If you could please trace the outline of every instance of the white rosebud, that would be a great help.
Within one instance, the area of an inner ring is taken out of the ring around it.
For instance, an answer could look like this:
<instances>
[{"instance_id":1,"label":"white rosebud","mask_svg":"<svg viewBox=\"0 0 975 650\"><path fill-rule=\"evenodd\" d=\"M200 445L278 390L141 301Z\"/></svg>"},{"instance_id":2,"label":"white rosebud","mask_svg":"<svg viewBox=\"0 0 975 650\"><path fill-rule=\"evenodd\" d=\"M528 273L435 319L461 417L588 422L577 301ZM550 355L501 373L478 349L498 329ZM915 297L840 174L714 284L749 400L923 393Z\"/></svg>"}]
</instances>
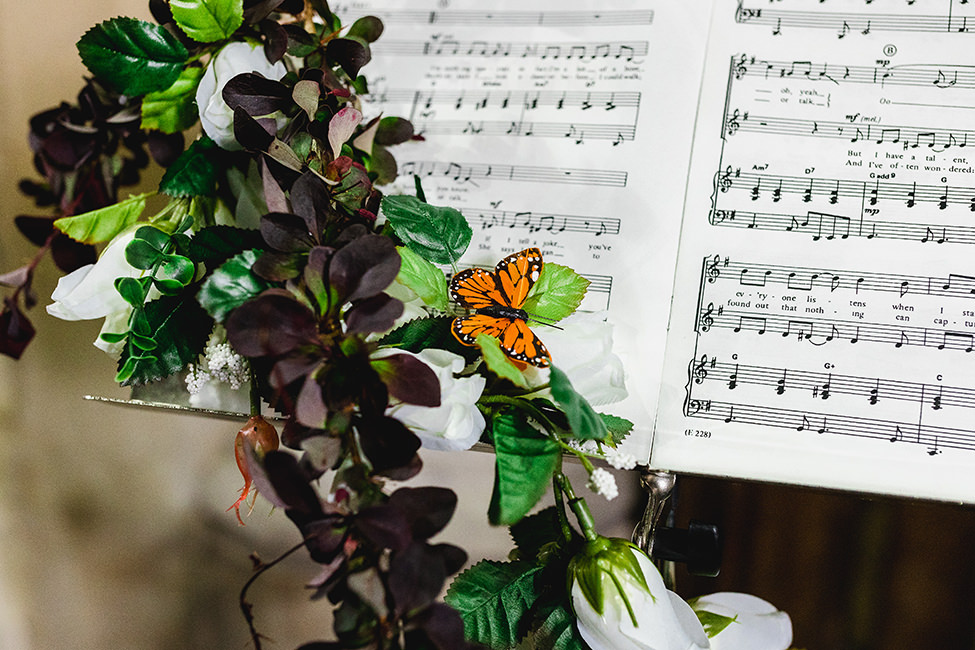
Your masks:
<instances>
[{"instance_id":1,"label":"white rosebud","mask_svg":"<svg viewBox=\"0 0 975 650\"><path fill-rule=\"evenodd\" d=\"M222 95L223 90L228 81L241 73L256 72L269 79L278 80L288 72L281 61L272 64L268 61L261 46L255 43L233 42L223 47L212 59L206 69L197 88L196 99L199 108L201 124L205 133L223 149L238 150L242 148L234 136L233 121L233 111L225 102ZM282 117L277 120L279 129L283 127L286 120Z\"/></svg>"},{"instance_id":2,"label":"white rosebud","mask_svg":"<svg viewBox=\"0 0 975 650\"><path fill-rule=\"evenodd\" d=\"M791 619L787 614L761 598L748 594L732 592L720 592L695 599L690 606L697 612L707 612L733 619L725 628L712 637L710 641L712 650L786 650L791 647L793 637Z\"/></svg>"},{"instance_id":3,"label":"white rosebud","mask_svg":"<svg viewBox=\"0 0 975 650\"><path fill-rule=\"evenodd\" d=\"M123 231L114 237L103 251L96 263L84 266L60 278L51 298L54 302L45 308L50 315L65 320L86 320L107 318L102 332L121 332L127 330L131 307L115 289L115 279L123 277L139 277L145 272L129 265L125 258L125 248L134 238L135 232L142 224L138 224ZM122 344L107 345L99 339L94 344L112 355L121 351ZM150 297L158 296L154 290Z\"/></svg>"},{"instance_id":4,"label":"white rosebud","mask_svg":"<svg viewBox=\"0 0 975 650\"><path fill-rule=\"evenodd\" d=\"M605 405L620 401L628 395L625 386L623 364L619 357L613 353L612 324L608 322L606 312L589 313L577 312L558 322L557 328L534 325L534 329L550 353L553 364L566 374L574 389L593 406ZM525 374L532 386L541 386L549 382L549 370L530 367Z\"/></svg>"},{"instance_id":5,"label":"white rosebud","mask_svg":"<svg viewBox=\"0 0 975 650\"><path fill-rule=\"evenodd\" d=\"M417 434L424 448L449 451L466 450L477 442L485 427L485 421L476 404L486 384L486 379L479 375L461 378L454 378L465 366L463 358L448 351L437 349L427 349L417 354L395 349L385 349L373 354L374 359L390 354L411 354L425 363L436 373L441 389L441 402L439 407L427 407L403 403L394 405L386 412L399 420Z\"/></svg>"},{"instance_id":6,"label":"white rosebud","mask_svg":"<svg viewBox=\"0 0 975 650\"><path fill-rule=\"evenodd\" d=\"M591 650L706 650L709 646L707 636L694 611L679 596L667 590L657 569L644 553L624 540L598 537L570 562L569 574L572 603L578 631Z\"/></svg>"}]
</instances>

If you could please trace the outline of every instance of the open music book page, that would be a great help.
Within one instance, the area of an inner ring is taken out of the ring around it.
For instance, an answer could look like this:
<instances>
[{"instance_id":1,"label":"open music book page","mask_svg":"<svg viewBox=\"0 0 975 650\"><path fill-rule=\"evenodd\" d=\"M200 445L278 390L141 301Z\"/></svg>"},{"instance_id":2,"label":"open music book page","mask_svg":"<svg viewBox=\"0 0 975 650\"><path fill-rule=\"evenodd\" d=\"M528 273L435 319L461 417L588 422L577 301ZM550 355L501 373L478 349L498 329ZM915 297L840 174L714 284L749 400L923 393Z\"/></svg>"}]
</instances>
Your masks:
<instances>
[{"instance_id":1,"label":"open music book page","mask_svg":"<svg viewBox=\"0 0 975 650\"><path fill-rule=\"evenodd\" d=\"M638 458L647 459L660 376L693 127L712 2L566 2L558 0L506 0L487 4L470 0L373 0L332 7L348 20L368 12L380 17L388 29L374 48L369 70L373 112L408 117L427 141L403 144L395 151L405 187L412 188L412 173L420 176L428 202L461 209L476 232L464 264L493 267L504 255L538 245L546 262L567 264L592 282L582 309L594 312L607 311L615 329L615 351L625 361L630 398L602 409L629 418L637 427L625 444ZM543 325L534 328L544 343L547 332Z\"/></svg>"},{"instance_id":2,"label":"open music book page","mask_svg":"<svg viewBox=\"0 0 975 650\"><path fill-rule=\"evenodd\" d=\"M710 35L683 225L663 387L652 450L652 465L687 472L966 502L975 501L975 173L974 145L975 69L970 64L975 6L959 0L938 2L847 0L745 0L717 5Z\"/></svg>"}]
</instances>

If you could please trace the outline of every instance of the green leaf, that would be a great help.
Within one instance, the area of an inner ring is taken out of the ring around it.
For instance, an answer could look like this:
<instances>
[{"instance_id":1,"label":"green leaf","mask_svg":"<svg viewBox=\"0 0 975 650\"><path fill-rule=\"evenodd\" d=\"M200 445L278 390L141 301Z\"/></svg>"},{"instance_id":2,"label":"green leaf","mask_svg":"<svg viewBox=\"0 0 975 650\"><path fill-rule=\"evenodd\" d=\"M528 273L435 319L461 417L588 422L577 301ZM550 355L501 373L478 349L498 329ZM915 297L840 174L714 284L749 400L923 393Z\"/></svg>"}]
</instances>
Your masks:
<instances>
[{"instance_id":1,"label":"green leaf","mask_svg":"<svg viewBox=\"0 0 975 650\"><path fill-rule=\"evenodd\" d=\"M519 623L529 611L541 591L535 578L543 568L526 562L505 563L485 560L476 564L455 578L445 596L444 601L459 613L464 622L465 636L468 640L483 644L492 648L511 648L523 637Z\"/></svg>"},{"instance_id":2,"label":"green leaf","mask_svg":"<svg viewBox=\"0 0 975 650\"><path fill-rule=\"evenodd\" d=\"M486 334L479 334L475 339L477 346L481 350L485 363L489 369L501 378L509 380L517 386L523 388L528 388L528 383L520 369L512 363L510 359L503 351L497 338Z\"/></svg>"},{"instance_id":3,"label":"green leaf","mask_svg":"<svg viewBox=\"0 0 975 650\"><path fill-rule=\"evenodd\" d=\"M566 375L556 367L552 365L550 373L550 381L552 396L565 413L572 431L576 438L606 441L609 434L603 421L582 396L575 391Z\"/></svg>"},{"instance_id":4,"label":"green leaf","mask_svg":"<svg viewBox=\"0 0 975 650\"><path fill-rule=\"evenodd\" d=\"M536 650L589 650L578 631L575 623L576 619L566 601L555 604L549 604L541 609L531 633L531 649Z\"/></svg>"},{"instance_id":5,"label":"green leaf","mask_svg":"<svg viewBox=\"0 0 975 650\"><path fill-rule=\"evenodd\" d=\"M133 354L133 348L139 348L130 335L119 362L119 372L115 380L124 385L140 385L162 379L180 371L189 363L195 361L203 351L213 324L212 320L187 291L178 296L166 296L145 304L144 312L149 330L145 337L154 341L155 347L152 355Z\"/></svg>"},{"instance_id":6,"label":"green leaf","mask_svg":"<svg viewBox=\"0 0 975 650\"><path fill-rule=\"evenodd\" d=\"M122 277L115 280L114 283L116 290L126 302L134 308L138 308L142 306L148 293L149 282L149 278L139 279L132 277Z\"/></svg>"},{"instance_id":7,"label":"green leaf","mask_svg":"<svg viewBox=\"0 0 975 650\"><path fill-rule=\"evenodd\" d=\"M135 223L144 210L147 198L152 193L142 193L108 206L79 215L57 219L54 224L60 231L79 242L90 244L98 243L110 240L122 231Z\"/></svg>"},{"instance_id":8,"label":"green leaf","mask_svg":"<svg viewBox=\"0 0 975 650\"><path fill-rule=\"evenodd\" d=\"M378 343L383 346L392 346L408 351L417 353L427 348L441 348L462 356L469 364L479 356L478 348L462 345L451 333L452 317L431 317L429 318L418 318L404 324L382 337Z\"/></svg>"},{"instance_id":9,"label":"green leaf","mask_svg":"<svg viewBox=\"0 0 975 650\"><path fill-rule=\"evenodd\" d=\"M188 57L188 52L178 39L161 26L132 18L118 17L98 24L87 31L77 43L77 48L84 64L96 77L109 83L123 94L135 96L168 88L179 76Z\"/></svg>"},{"instance_id":10,"label":"green leaf","mask_svg":"<svg viewBox=\"0 0 975 650\"><path fill-rule=\"evenodd\" d=\"M163 255L159 250L143 239L135 239L126 245L125 252L124 251L126 262L134 268L144 270L150 270L162 259Z\"/></svg>"},{"instance_id":11,"label":"green leaf","mask_svg":"<svg viewBox=\"0 0 975 650\"><path fill-rule=\"evenodd\" d=\"M397 195L384 197L381 204L382 210L397 234L409 248L425 259L436 264L456 264L467 248L471 240L473 232L463 215L454 208L433 206L411 196Z\"/></svg>"},{"instance_id":12,"label":"green leaf","mask_svg":"<svg viewBox=\"0 0 975 650\"><path fill-rule=\"evenodd\" d=\"M708 637L712 638L724 630L732 623L736 622L737 617L730 617L704 610L696 609L694 610Z\"/></svg>"},{"instance_id":13,"label":"green leaf","mask_svg":"<svg viewBox=\"0 0 975 650\"><path fill-rule=\"evenodd\" d=\"M180 285L185 286L193 280L195 273L195 266L190 259L179 255L166 255L163 259L158 271L159 279L172 279Z\"/></svg>"},{"instance_id":14,"label":"green leaf","mask_svg":"<svg viewBox=\"0 0 975 650\"><path fill-rule=\"evenodd\" d=\"M379 38L382 33L384 28L381 20L374 16L365 16L356 20L349 29L348 34L351 37L357 37L368 42L374 42Z\"/></svg>"},{"instance_id":15,"label":"green leaf","mask_svg":"<svg viewBox=\"0 0 975 650\"><path fill-rule=\"evenodd\" d=\"M537 513L525 517L510 527L509 532L518 550L520 558L533 562L543 547L557 540L562 542L563 534L555 506L550 506Z\"/></svg>"},{"instance_id":16,"label":"green leaf","mask_svg":"<svg viewBox=\"0 0 975 650\"><path fill-rule=\"evenodd\" d=\"M631 432L634 426L632 422L624 418L609 414L599 413L599 416L609 433L613 446L619 445Z\"/></svg>"},{"instance_id":17,"label":"green leaf","mask_svg":"<svg viewBox=\"0 0 975 650\"><path fill-rule=\"evenodd\" d=\"M183 197L200 196L212 194L215 190L218 169L210 153L217 149L217 145L208 136L201 136L201 138L193 142L167 170L160 183L159 190L173 197Z\"/></svg>"},{"instance_id":18,"label":"green leaf","mask_svg":"<svg viewBox=\"0 0 975 650\"><path fill-rule=\"evenodd\" d=\"M259 231L220 225L208 227L199 230L189 242L187 256L197 263L204 263L210 268L215 268L240 252L250 249L260 247L264 243Z\"/></svg>"},{"instance_id":19,"label":"green leaf","mask_svg":"<svg viewBox=\"0 0 975 650\"><path fill-rule=\"evenodd\" d=\"M223 322L231 311L271 286L252 272L251 268L263 252L259 250L248 250L233 257L213 272L203 283L197 297L200 304L217 322Z\"/></svg>"},{"instance_id":20,"label":"green leaf","mask_svg":"<svg viewBox=\"0 0 975 650\"><path fill-rule=\"evenodd\" d=\"M428 305L440 311L446 311L449 303L446 277L442 271L407 247L397 247L401 260L401 265L397 280L412 290Z\"/></svg>"},{"instance_id":21,"label":"green leaf","mask_svg":"<svg viewBox=\"0 0 975 650\"><path fill-rule=\"evenodd\" d=\"M555 322L573 313L580 306L590 282L568 267L553 263L545 263L541 274L532 289L522 308L530 314Z\"/></svg>"},{"instance_id":22,"label":"green leaf","mask_svg":"<svg viewBox=\"0 0 975 650\"><path fill-rule=\"evenodd\" d=\"M208 43L229 38L243 23L243 0L169 0L173 17L179 27L191 38L202 43Z\"/></svg>"},{"instance_id":23,"label":"green leaf","mask_svg":"<svg viewBox=\"0 0 975 650\"><path fill-rule=\"evenodd\" d=\"M495 525L512 525L524 517L545 493L550 484L551 478L560 461L560 448L556 442L545 436L528 424L524 417L513 412L507 411L493 418L492 431L495 446L496 464L495 484L489 508L489 521Z\"/></svg>"},{"instance_id":24,"label":"green leaf","mask_svg":"<svg viewBox=\"0 0 975 650\"><path fill-rule=\"evenodd\" d=\"M143 99L141 109L141 125L144 130L156 129L169 134L183 131L197 122L199 114L195 101L196 90L203 75L203 68L194 66L185 68L174 83L164 90L148 93Z\"/></svg>"}]
</instances>

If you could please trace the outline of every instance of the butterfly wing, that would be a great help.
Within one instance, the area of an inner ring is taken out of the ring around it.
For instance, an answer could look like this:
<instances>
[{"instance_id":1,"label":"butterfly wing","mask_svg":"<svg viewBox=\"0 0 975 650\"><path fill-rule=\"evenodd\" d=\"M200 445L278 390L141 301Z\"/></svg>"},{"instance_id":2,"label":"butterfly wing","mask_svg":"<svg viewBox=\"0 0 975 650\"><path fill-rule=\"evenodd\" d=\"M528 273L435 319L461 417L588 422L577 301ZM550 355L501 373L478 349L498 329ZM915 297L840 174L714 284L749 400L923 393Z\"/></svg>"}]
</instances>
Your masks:
<instances>
[{"instance_id":1,"label":"butterfly wing","mask_svg":"<svg viewBox=\"0 0 975 650\"><path fill-rule=\"evenodd\" d=\"M475 345L476 337L482 333L497 338L503 351L513 359L540 367L547 367L550 362L550 355L542 342L522 319L500 318L483 314L474 314L470 316L456 318L452 324L452 332L460 343L470 346Z\"/></svg>"},{"instance_id":2,"label":"butterfly wing","mask_svg":"<svg viewBox=\"0 0 975 650\"><path fill-rule=\"evenodd\" d=\"M505 297L499 290L494 274L477 268L472 268L460 271L452 277L449 287L451 298L462 306L472 309L478 309L498 305L506 305Z\"/></svg>"},{"instance_id":3,"label":"butterfly wing","mask_svg":"<svg viewBox=\"0 0 975 650\"><path fill-rule=\"evenodd\" d=\"M514 308L521 308L530 290L541 273L543 266L540 250L536 246L511 255L498 262L494 275L497 287L506 297L504 304Z\"/></svg>"}]
</instances>

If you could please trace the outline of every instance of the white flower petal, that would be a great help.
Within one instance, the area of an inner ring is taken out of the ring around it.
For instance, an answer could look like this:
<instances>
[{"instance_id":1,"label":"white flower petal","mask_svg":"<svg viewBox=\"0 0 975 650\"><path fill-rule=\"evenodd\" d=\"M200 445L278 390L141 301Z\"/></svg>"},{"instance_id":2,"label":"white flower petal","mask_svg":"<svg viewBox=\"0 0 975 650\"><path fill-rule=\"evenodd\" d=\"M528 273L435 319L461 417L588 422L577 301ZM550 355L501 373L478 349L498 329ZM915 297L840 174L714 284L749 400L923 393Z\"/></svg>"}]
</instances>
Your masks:
<instances>
[{"instance_id":1,"label":"white flower petal","mask_svg":"<svg viewBox=\"0 0 975 650\"><path fill-rule=\"evenodd\" d=\"M693 609L707 611L729 617L738 617L735 621L711 639L711 649L716 650L786 650L791 646L793 637L791 620L787 613L779 610L772 604L753 595L733 592L720 592L698 598L693 605Z\"/></svg>"}]
</instances>

